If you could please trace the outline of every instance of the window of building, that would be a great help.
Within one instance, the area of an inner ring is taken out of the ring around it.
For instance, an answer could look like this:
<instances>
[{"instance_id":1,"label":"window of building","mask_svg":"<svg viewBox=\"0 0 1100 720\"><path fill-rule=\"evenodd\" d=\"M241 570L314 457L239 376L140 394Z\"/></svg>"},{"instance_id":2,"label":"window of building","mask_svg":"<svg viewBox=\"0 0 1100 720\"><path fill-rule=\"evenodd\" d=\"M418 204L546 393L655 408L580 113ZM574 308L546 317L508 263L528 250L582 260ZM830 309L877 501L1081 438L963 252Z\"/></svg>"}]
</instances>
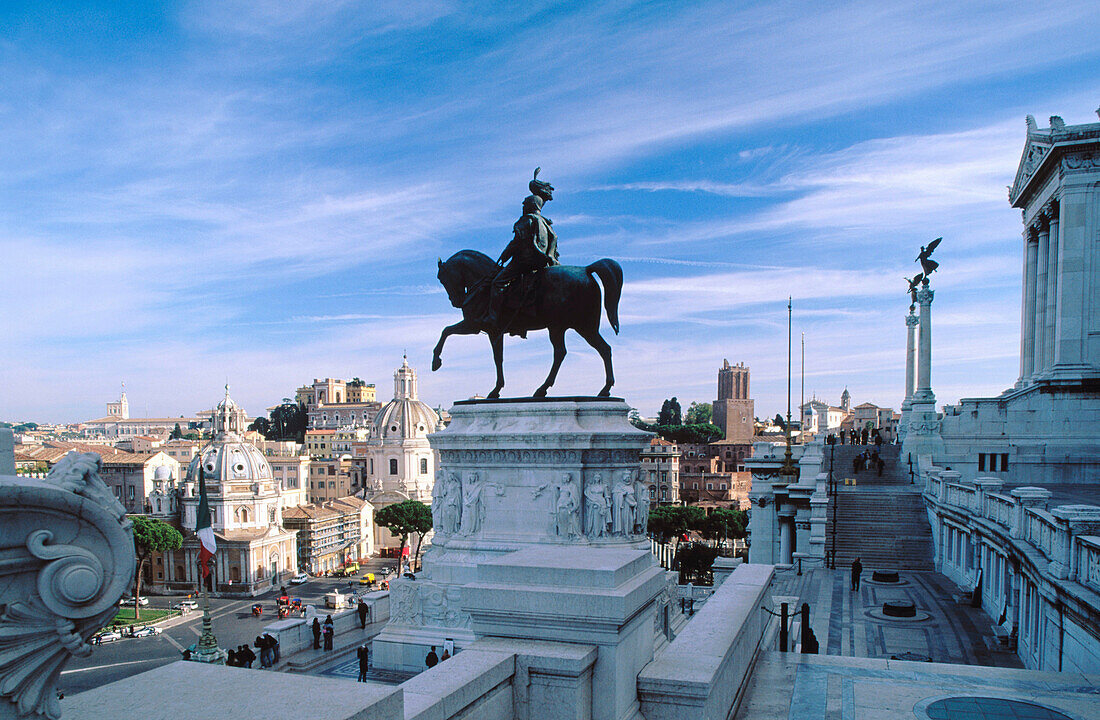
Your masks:
<instances>
[{"instance_id":1,"label":"window of building","mask_svg":"<svg viewBox=\"0 0 1100 720\"><path fill-rule=\"evenodd\" d=\"M720 486L720 490L724 490L723 491L727 489L727 487L726 483L721 483Z\"/></svg>"},{"instance_id":2,"label":"window of building","mask_svg":"<svg viewBox=\"0 0 1100 720\"><path fill-rule=\"evenodd\" d=\"M394 475L398 475L398 463L396 459L389 459L389 474Z\"/></svg>"},{"instance_id":3,"label":"window of building","mask_svg":"<svg viewBox=\"0 0 1100 720\"><path fill-rule=\"evenodd\" d=\"M128 499L133 500L135 497L135 490L134 486L129 486L128 489Z\"/></svg>"},{"instance_id":4,"label":"window of building","mask_svg":"<svg viewBox=\"0 0 1100 720\"><path fill-rule=\"evenodd\" d=\"M420 474L428 474L428 462L426 458L420 458Z\"/></svg>"},{"instance_id":5,"label":"window of building","mask_svg":"<svg viewBox=\"0 0 1100 720\"><path fill-rule=\"evenodd\" d=\"M698 483L692 483L692 488L693 490L697 490L698 488Z\"/></svg>"},{"instance_id":6,"label":"window of building","mask_svg":"<svg viewBox=\"0 0 1100 720\"><path fill-rule=\"evenodd\" d=\"M329 488L335 488L335 482L333 481L329 481Z\"/></svg>"},{"instance_id":7,"label":"window of building","mask_svg":"<svg viewBox=\"0 0 1100 720\"><path fill-rule=\"evenodd\" d=\"M713 490L713 483L706 483L706 488L708 491Z\"/></svg>"}]
</instances>

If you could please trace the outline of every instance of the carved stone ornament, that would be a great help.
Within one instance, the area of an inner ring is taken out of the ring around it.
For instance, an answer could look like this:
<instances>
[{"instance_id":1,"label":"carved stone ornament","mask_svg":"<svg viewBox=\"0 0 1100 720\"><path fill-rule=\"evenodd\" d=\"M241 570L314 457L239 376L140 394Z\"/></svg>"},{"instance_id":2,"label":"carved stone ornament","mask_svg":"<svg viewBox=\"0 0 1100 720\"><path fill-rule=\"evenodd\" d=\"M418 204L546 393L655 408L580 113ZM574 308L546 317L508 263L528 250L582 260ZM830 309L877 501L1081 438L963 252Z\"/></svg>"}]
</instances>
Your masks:
<instances>
[{"instance_id":1,"label":"carved stone ornament","mask_svg":"<svg viewBox=\"0 0 1100 720\"><path fill-rule=\"evenodd\" d=\"M923 421L916 421L912 422L909 428L909 432L915 435L921 436L928 435L936 435L940 433L941 420L925 420Z\"/></svg>"},{"instance_id":2,"label":"carved stone ornament","mask_svg":"<svg viewBox=\"0 0 1100 720\"><path fill-rule=\"evenodd\" d=\"M135 562L132 526L122 506L99 477L100 459L98 454L70 452L43 478L0 477L0 557L0 574L0 702L12 703L15 717L61 717L55 688L62 668L72 655L85 656L92 651L86 641L115 615L119 598L132 584Z\"/></svg>"},{"instance_id":3,"label":"carved stone ornament","mask_svg":"<svg viewBox=\"0 0 1100 720\"><path fill-rule=\"evenodd\" d=\"M1100 157L1092 154L1070 154L1062 158L1062 166L1063 170L1071 171L1080 170L1088 170L1100 168Z\"/></svg>"}]
</instances>

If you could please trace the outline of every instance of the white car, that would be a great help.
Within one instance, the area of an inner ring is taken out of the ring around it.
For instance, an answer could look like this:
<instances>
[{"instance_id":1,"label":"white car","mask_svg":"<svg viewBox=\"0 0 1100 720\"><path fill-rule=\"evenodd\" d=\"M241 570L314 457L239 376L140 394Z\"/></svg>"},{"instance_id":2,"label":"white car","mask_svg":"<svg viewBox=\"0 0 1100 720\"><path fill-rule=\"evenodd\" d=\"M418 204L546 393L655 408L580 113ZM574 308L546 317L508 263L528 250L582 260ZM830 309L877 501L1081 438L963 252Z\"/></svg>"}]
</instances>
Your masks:
<instances>
[{"instance_id":1,"label":"white car","mask_svg":"<svg viewBox=\"0 0 1100 720\"><path fill-rule=\"evenodd\" d=\"M293 585L297 585L305 583L309 580L309 576L304 573L299 573L291 578L289 582Z\"/></svg>"},{"instance_id":2,"label":"white car","mask_svg":"<svg viewBox=\"0 0 1100 720\"><path fill-rule=\"evenodd\" d=\"M121 606L132 606L134 603L134 598L131 596L125 596L120 599L119 604ZM145 607L149 605L149 601L147 597L143 596L139 596L137 601L139 606Z\"/></svg>"},{"instance_id":3,"label":"white car","mask_svg":"<svg viewBox=\"0 0 1100 720\"><path fill-rule=\"evenodd\" d=\"M184 611L195 610L199 607L197 601L191 600L184 600L173 606L173 609L183 610Z\"/></svg>"},{"instance_id":4,"label":"white car","mask_svg":"<svg viewBox=\"0 0 1100 720\"><path fill-rule=\"evenodd\" d=\"M137 638L157 635L162 632L162 628L151 626L146 626L133 631L133 637Z\"/></svg>"},{"instance_id":5,"label":"white car","mask_svg":"<svg viewBox=\"0 0 1100 720\"><path fill-rule=\"evenodd\" d=\"M120 633L113 631L105 631L93 636L90 644L97 645L121 640L122 637Z\"/></svg>"}]
</instances>

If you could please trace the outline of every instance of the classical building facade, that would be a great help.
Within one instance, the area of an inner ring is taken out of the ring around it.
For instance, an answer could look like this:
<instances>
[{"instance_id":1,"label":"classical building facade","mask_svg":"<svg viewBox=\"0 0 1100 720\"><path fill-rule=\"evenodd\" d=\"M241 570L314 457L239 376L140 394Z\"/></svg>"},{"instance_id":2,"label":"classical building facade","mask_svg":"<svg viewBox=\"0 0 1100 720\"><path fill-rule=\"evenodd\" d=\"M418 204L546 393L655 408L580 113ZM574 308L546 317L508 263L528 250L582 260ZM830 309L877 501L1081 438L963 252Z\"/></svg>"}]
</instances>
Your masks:
<instances>
[{"instance_id":1,"label":"classical building facade","mask_svg":"<svg viewBox=\"0 0 1100 720\"><path fill-rule=\"evenodd\" d=\"M228 390L213 414L214 439L193 458L177 495L184 542L181 549L167 553L163 559L163 577L153 582L155 589L170 593L194 592L197 583L199 542L195 534L199 471L205 472L212 526L218 547L214 571L214 592L225 595L254 595L271 589L298 571L296 533L282 527L282 515L288 503L300 498L299 492L285 493L263 453L241 437L247 426L246 413L229 397Z\"/></svg>"},{"instance_id":2,"label":"classical building facade","mask_svg":"<svg viewBox=\"0 0 1100 720\"><path fill-rule=\"evenodd\" d=\"M680 450L676 444L659 437L653 437L648 446L641 451L641 481L647 483L652 502L656 504L679 504L680 499L679 476Z\"/></svg>"},{"instance_id":3,"label":"classical building facade","mask_svg":"<svg viewBox=\"0 0 1100 720\"><path fill-rule=\"evenodd\" d=\"M300 569L315 575L333 571L349 562L367 558L374 553L373 506L360 498L347 496L319 503L310 503L286 510L283 515L285 528L297 532L298 552L298 564Z\"/></svg>"},{"instance_id":4,"label":"classical building facade","mask_svg":"<svg viewBox=\"0 0 1100 720\"><path fill-rule=\"evenodd\" d=\"M902 450L912 455L925 483L924 496L933 533L936 567L964 587L971 589L1026 666L1033 669L1090 671L1100 664L1100 512L1100 342L1100 130L1100 123L1068 126L1057 116L1042 130L1029 115L1024 152L1008 200L1023 214L1023 281L1019 377L1014 386L995 398L968 398L944 407L942 415L910 420ZM926 384L930 352L922 335L918 362ZM930 292L922 308L920 334L926 329L924 313L931 301ZM915 409L920 391L912 393Z\"/></svg>"}]
</instances>

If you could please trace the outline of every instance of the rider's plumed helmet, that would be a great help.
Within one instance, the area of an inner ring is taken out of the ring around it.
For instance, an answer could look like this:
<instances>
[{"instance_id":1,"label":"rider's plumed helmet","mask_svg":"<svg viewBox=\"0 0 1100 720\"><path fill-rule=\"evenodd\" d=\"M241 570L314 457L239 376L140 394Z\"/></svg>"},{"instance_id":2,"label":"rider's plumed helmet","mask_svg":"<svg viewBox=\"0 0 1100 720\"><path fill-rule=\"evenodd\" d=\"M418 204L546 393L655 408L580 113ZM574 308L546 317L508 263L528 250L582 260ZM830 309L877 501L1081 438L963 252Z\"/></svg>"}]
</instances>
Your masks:
<instances>
[{"instance_id":1,"label":"rider's plumed helmet","mask_svg":"<svg viewBox=\"0 0 1100 720\"><path fill-rule=\"evenodd\" d=\"M538 175L541 168L536 168L534 172L533 178L529 183L529 189L532 194L541 198L544 202L548 202L552 200L552 194L554 190L553 186L549 183L538 179Z\"/></svg>"}]
</instances>

